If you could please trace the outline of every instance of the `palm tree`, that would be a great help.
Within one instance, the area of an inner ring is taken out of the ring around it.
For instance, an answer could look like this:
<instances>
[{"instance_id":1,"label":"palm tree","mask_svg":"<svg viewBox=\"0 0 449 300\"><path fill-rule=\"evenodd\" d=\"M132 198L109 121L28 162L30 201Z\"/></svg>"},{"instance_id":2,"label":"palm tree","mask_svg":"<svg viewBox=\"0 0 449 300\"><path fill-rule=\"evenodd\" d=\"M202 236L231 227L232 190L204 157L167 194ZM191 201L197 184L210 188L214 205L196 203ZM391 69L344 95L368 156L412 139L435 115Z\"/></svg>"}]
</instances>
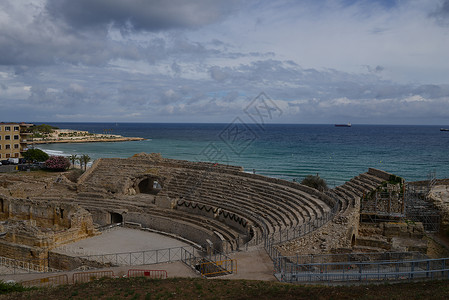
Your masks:
<instances>
[{"instance_id":1,"label":"palm tree","mask_svg":"<svg viewBox=\"0 0 449 300\"><path fill-rule=\"evenodd\" d=\"M73 167L75 167L75 162L79 160L77 155L75 154L73 155L71 155L68 157L71 162Z\"/></svg>"},{"instance_id":2,"label":"palm tree","mask_svg":"<svg viewBox=\"0 0 449 300\"><path fill-rule=\"evenodd\" d=\"M84 168L85 172L87 168L87 163L90 162L91 159L89 155L85 154L83 154L80 158L80 166L84 164Z\"/></svg>"}]
</instances>

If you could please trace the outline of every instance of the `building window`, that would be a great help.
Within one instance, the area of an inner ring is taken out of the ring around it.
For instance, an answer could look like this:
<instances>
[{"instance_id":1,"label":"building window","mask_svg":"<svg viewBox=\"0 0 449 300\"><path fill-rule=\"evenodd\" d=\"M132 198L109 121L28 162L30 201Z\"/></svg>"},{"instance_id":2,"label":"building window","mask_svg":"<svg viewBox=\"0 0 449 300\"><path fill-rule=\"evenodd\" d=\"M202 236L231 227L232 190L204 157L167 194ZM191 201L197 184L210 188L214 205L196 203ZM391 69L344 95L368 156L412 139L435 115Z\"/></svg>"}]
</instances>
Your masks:
<instances>
[{"instance_id":1,"label":"building window","mask_svg":"<svg viewBox=\"0 0 449 300\"><path fill-rule=\"evenodd\" d=\"M14 135L14 140L19 140L19 135Z\"/></svg>"},{"instance_id":2,"label":"building window","mask_svg":"<svg viewBox=\"0 0 449 300\"><path fill-rule=\"evenodd\" d=\"M8 135L6 135L5 138L5 140L10 140L12 138Z\"/></svg>"},{"instance_id":3,"label":"building window","mask_svg":"<svg viewBox=\"0 0 449 300\"><path fill-rule=\"evenodd\" d=\"M5 149L11 149L11 147L8 143L6 146L5 144Z\"/></svg>"},{"instance_id":4,"label":"building window","mask_svg":"<svg viewBox=\"0 0 449 300\"><path fill-rule=\"evenodd\" d=\"M14 126L14 131L19 131L19 126Z\"/></svg>"},{"instance_id":5,"label":"building window","mask_svg":"<svg viewBox=\"0 0 449 300\"><path fill-rule=\"evenodd\" d=\"M5 126L5 131L11 131L11 127L9 126Z\"/></svg>"},{"instance_id":6,"label":"building window","mask_svg":"<svg viewBox=\"0 0 449 300\"><path fill-rule=\"evenodd\" d=\"M6 158L10 158L10 154L6 154Z\"/></svg>"},{"instance_id":7,"label":"building window","mask_svg":"<svg viewBox=\"0 0 449 300\"><path fill-rule=\"evenodd\" d=\"M2 149L2 145L0 145L0 151Z\"/></svg>"},{"instance_id":8,"label":"building window","mask_svg":"<svg viewBox=\"0 0 449 300\"><path fill-rule=\"evenodd\" d=\"M19 158L19 153L14 153L14 157L16 158Z\"/></svg>"},{"instance_id":9,"label":"building window","mask_svg":"<svg viewBox=\"0 0 449 300\"><path fill-rule=\"evenodd\" d=\"M14 149L19 149L19 144L14 144Z\"/></svg>"}]
</instances>

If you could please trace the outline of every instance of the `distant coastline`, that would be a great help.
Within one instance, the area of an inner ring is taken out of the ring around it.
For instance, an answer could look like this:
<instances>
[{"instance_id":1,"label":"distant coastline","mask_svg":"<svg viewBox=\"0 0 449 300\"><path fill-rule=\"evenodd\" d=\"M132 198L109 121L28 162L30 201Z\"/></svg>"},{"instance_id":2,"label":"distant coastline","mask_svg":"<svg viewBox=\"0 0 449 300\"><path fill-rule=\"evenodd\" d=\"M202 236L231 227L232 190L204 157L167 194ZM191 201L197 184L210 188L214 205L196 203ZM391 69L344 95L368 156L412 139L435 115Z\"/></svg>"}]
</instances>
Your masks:
<instances>
[{"instance_id":1,"label":"distant coastline","mask_svg":"<svg viewBox=\"0 0 449 300\"><path fill-rule=\"evenodd\" d=\"M72 143L83 143L106 142L118 142L135 141L139 141L146 140L145 138L137 137L125 137L120 135L110 134L94 134L87 131L76 130L68 129L57 129L49 135L41 138L34 138L26 143L30 144L28 145L43 144Z\"/></svg>"}]
</instances>

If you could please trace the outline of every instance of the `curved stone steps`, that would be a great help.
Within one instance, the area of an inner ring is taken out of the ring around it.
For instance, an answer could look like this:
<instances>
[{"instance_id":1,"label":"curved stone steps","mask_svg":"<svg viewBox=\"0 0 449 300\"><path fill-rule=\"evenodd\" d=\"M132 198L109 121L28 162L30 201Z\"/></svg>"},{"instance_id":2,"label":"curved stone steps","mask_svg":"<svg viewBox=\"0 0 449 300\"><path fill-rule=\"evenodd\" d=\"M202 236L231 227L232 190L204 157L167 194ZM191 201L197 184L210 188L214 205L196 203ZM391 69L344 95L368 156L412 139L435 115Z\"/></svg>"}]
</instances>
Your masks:
<instances>
[{"instance_id":1,"label":"curved stone steps","mask_svg":"<svg viewBox=\"0 0 449 300\"><path fill-rule=\"evenodd\" d=\"M304 201L298 202L296 198L292 198L286 197L288 195L279 195L275 192L277 191L262 189L256 186L249 186L241 188L244 189L249 190L252 194L256 194L256 197L268 203L273 204L282 205L286 209L292 212L292 214L296 216L297 222L292 222L291 227L301 224L312 219L316 212L305 203ZM301 221L298 217L298 213L301 219Z\"/></svg>"},{"instance_id":2,"label":"curved stone steps","mask_svg":"<svg viewBox=\"0 0 449 300\"><path fill-rule=\"evenodd\" d=\"M357 196L345 188L341 186L339 186L334 189L338 191L342 194L346 195L349 200L348 204L347 202L347 207L350 207L354 201L359 197Z\"/></svg>"},{"instance_id":3,"label":"curved stone steps","mask_svg":"<svg viewBox=\"0 0 449 300\"><path fill-rule=\"evenodd\" d=\"M233 204L223 204L220 208L228 212L235 214L239 217L242 213L245 217L244 218L261 230L261 232L267 231L266 232L268 235L277 231L277 225L271 223L269 219L263 218L259 215L256 215L254 212L248 211L246 209L236 206L231 205ZM186 200L184 198L183 201L188 201L186 202L209 206L215 206L208 203L200 203L197 201ZM214 204L216 203L211 203Z\"/></svg>"},{"instance_id":4,"label":"curved stone steps","mask_svg":"<svg viewBox=\"0 0 449 300\"><path fill-rule=\"evenodd\" d=\"M290 203L296 203L302 208L314 213L309 213L310 218L317 218L325 214L325 210L330 211L330 209L327 204L316 198L302 191L293 189L289 187L284 187L280 186L279 189L272 189L273 197L281 198L281 201L286 201L283 199L288 199L287 202ZM276 192L279 193L279 190L281 190L282 194L277 195Z\"/></svg>"},{"instance_id":5,"label":"curved stone steps","mask_svg":"<svg viewBox=\"0 0 449 300\"><path fill-rule=\"evenodd\" d=\"M233 229L229 226L213 219L202 216L196 215L193 216L182 211L170 210L169 211L165 210L156 209L146 214L151 215L156 215L168 217L172 220L180 220L184 221L188 223L195 224L202 227L210 230L219 232L225 239L232 244L234 251L237 247L237 242L241 235L240 233Z\"/></svg>"},{"instance_id":6,"label":"curved stone steps","mask_svg":"<svg viewBox=\"0 0 449 300\"><path fill-rule=\"evenodd\" d=\"M350 197L342 191L339 190L337 186L333 191L336 195L340 201L340 212L345 212L350 205L350 204L352 201Z\"/></svg>"},{"instance_id":7,"label":"curved stone steps","mask_svg":"<svg viewBox=\"0 0 449 300\"><path fill-rule=\"evenodd\" d=\"M287 208L285 208L282 204L274 202L268 203L264 198L259 195L248 195L248 194L237 191L231 194L232 201L238 202L243 206L250 206L256 210L261 207L265 213L269 213L273 215L277 215L281 220L285 224L280 227L289 227L289 224L294 223L296 218L295 214ZM204 186L204 193L209 194L213 194L214 190L218 193L224 194L224 192L211 185L208 184Z\"/></svg>"},{"instance_id":8,"label":"curved stone steps","mask_svg":"<svg viewBox=\"0 0 449 300\"><path fill-rule=\"evenodd\" d=\"M308 212L309 220L315 217L318 217L323 214L325 210L330 211L329 205L321 201L321 205L317 204L317 200L309 195L305 195L313 199L312 201L304 201L303 197L305 193L300 190L301 196L295 195L291 192L296 190L289 188L283 188L283 193L290 195L292 203L298 203L298 197L303 207L297 211L301 213L304 211ZM249 180L246 178L239 178L238 182L233 182L233 186L242 185L237 189L233 188L234 192L232 196L235 198L237 196L235 191L247 190L244 193L242 191L242 197L245 205L248 200L248 190L254 191L254 185L260 184L261 188L266 190L258 191L266 194L267 186L271 189L274 187L282 187L282 186L257 180ZM215 184L208 183L214 175L211 172L210 176L190 176L190 182L187 178L183 178L174 180L170 180L170 182L185 183L198 181L202 184L197 184L195 194L196 196L199 192L206 183L209 191L217 188ZM266 195L258 193L255 197L269 203L271 206L274 202L278 205L281 203L285 203L285 197L284 199L280 196L276 195L280 190L271 190L272 194L269 198ZM314 206L319 207L318 211L312 207ZM221 187L220 192L227 187ZM293 212L293 215L297 215L297 212ZM299 222L291 222L292 225ZM302 214L303 221L305 219L303 214ZM233 179L236 177L228 176ZM184 190L188 191L190 187ZM261 205L259 201L257 205ZM178 191L179 193L179 187L177 187ZM309 204L313 201L312 205ZM181 195L184 192L180 192ZM248 184L248 186L244 185ZM309 207L306 206L313 206Z\"/></svg>"},{"instance_id":9,"label":"curved stone steps","mask_svg":"<svg viewBox=\"0 0 449 300\"><path fill-rule=\"evenodd\" d=\"M214 206L239 215L242 211L246 211L246 215L245 218L249 218L247 215L250 214L250 210L246 207L242 207L228 202L223 202L223 200L205 196L200 197L196 196L195 198L186 197L181 200L186 201L193 203L196 203L210 206ZM251 212L262 217L266 221L262 223L264 223L268 229L270 233L278 230L279 226L277 222L277 219L270 214L267 214L266 211L261 212L259 209L259 213L253 211ZM172 195L175 197L176 199L176 195ZM259 221L255 224L260 223Z\"/></svg>"},{"instance_id":10,"label":"curved stone steps","mask_svg":"<svg viewBox=\"0 0 449 300\"><path fill-rule=\"evenodd\" d=\"M368 181L373 182L376 186L382 183L384 180L380 178L375 176L368 173L363 173L359 175L362 178Z\"/></svg>"},{"instance_id":11,"label":"curved stone steps","mask_svg":"<svg viewBox=\"0 0 449 300\"><path fill-rule=\"evenodd\" d=\"M271 204L274 202L279 205L285 204L285 199L281 198L277 194L280 190L270 190L272 195L268 197L264 194L267 194L267 187L272 188L274 184L270 183L262 182L264 190L259 190L259 194L256 194L256 198L260 199ZM239 178L238 177L239 181L233 183L234 186L241 185L236 189L232 189L234 192L233 196L235 197L237 195L234 193L241 193L246 200L248 191L254 192L255 185L260 181L258 180L248 180L248 178ZM303 209L307 211L309 215L309 219L313 218L314 215L319 215L312 207L312 210L315 211L312 215L307 208L303 207L297 210L302 213ZM303 206L311 205L308 203L302 199L300 199ZM216 188L216 184L207 185L209 189ZM297 197L292 197L293 201L291 204L297 203L298 198ZM228 176L234 180L235 176ZM208 182L208 180L203 180L203 186L204 182ZM284 208L288 209L288 206L284 206ZM293 212L295 216L298 212ZM278 202L275 200L283 200ZM302 215L303 220L305 215ZM241 191L245 190L245 192ZM210 175L213 176L213 174ZM290 190L287 191L290 192Z\"/></svg>"},{"instance_id":12,"label":"curved stone steps","mask_svg":"<svg viewBox=\"0 0 449 300\"><path fill-rule=\"evenodd\" d=\"M201 197L205 197L207 195L214 194L220 198L218 201L217 206L222 205L223 201L230 202L235 202L240 203L241 207L248 208L253 211L260 211L262 206L263 209L262 211L265 216L273 214L273 209L277 209L276 208L268 206L263 202L259 201L255 201L249 197L251 196L244 193L238 194L234 193L228 197L228 195L224 196L222 190L217 189L216 185L203 184L200 188L199 186L195 195L196 199L201 199ZM282 220L286 220L285 216L280 217ZM232 198L232 201L227 201L228 198ZM240 210L240 207L236 207L235 209ZM284 226L280 225L281 227L288 226L285 223ZM280 218L274 218L275 220ZM273 221L269 222L273 224ZM290 214L293 215L293 213Z\"/></svg>"},{"instance_id":13,"label":"curved stone steps","mask_svg":"<svg viewBox=\"0 0 449 300\"><path fill-rule=\"evenodd\" d=\"M280 197L280 192L282 192L282 196L285 196L285 198L289 199L289 203L291 202L296 203L300 202L300 206L306 207L310 207L314 212L313 216L318 217L330 211L331 209L328 204L313 195L302 190L293 188L289 186L284 186L279 184L273 183L268 183L261 180L255 179L251 182L253 186L257 186L263 189L268 186L273 195ZM298 188L301 186L298 183ZM318 208L319 212L315 209Z\"/></svg>"},{"instance_id":14,"label":"curved stone steps","mask_svg":"<svg viewBox=\"0 0 449 300\"><path fill-rule=\"evenodd\" d=\"M359 197L361 198L368 191L361 186L357 184L351 180L351 181L346 182L345 185L351 188L353 193L354 193Z\"/></svg>"},{"instance_id":15,"label":"curved stone steps","mask_svg":"<svg viewBox=\"0 0 449 300\"><path fill-rule=\"evenodd\" d=\"M211 220L204 218L204 219L193 217L193 219L190 215L176 214L175 217L171 210L170 213L166 213L159 211L155 210L147 214L150 216L155 216L169 220L171 222L185 224L188 226L194 227L201 231L206 232L211 236L216 236L220 238L215 232L217 232L224 237L226 242L227 242L231 245L232 251L237 249L238 240L240 237L237 232L231 233L230 228L225 226L219 226L224 224L218 222L218 224L209 222ZM192 241L198 244L205 246L205 240L192 240Z\"/></svg>"},{"instance_id":16,"label":"curved stone steps","mask_svg":"<svg viewBox=\"0 0 449 300\"><path fill-rule=\"evenodd\" d=\"M376 189L379 185L379 184L372 181L362 176L364 174L362 174L354 178L356 179L358 183L363 184L363 186L371 191Z\"/></svg>"},{"instance_id":17,"label":"curved stone steps","mask_svg":"<svg viewBox=\"0 0 449 300\"><path fill-rule=\"evenodd\" d=\"M198 186L194 193L186 193L190 190L184 186L170 187L172 190L167 192L167 195L172 198L177 198L184 197L183 199L193 202L202 203L209 205L213 204L217 207L221 207L233 212L239 214L244 207L247 210L255 212L260 211L263 216L270 218L271 227L281 227L281 225L277 224L280 219L284 219L277 211L273 211L271 207L266 206L249 202L247 198L243 199L238 199L234 194L231 201L227 201L228 197L227 195L223 195L222 191L217 190L215 186L211 186L206 188L204 186ZM237 205L232 202L236 202L242 206ZM223 207L224 203L228 207ZM205 198L209 201L204 201Z\"/></svg>"}]
</instances>

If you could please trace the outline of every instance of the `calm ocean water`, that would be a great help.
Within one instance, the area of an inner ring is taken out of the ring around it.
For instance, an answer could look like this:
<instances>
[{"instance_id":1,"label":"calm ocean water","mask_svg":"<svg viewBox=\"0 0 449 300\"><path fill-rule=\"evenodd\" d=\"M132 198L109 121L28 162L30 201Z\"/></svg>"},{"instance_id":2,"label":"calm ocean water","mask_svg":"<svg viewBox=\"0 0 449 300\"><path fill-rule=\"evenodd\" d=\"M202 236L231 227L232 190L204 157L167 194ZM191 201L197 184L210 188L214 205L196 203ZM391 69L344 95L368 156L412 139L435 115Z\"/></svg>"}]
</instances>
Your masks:
<instances>
[{"instance_id":1,"label":"calm ocean water","mask_svg":"<svg viewBox=\"0 0 449 300\"><path fill-rule=\"evenodd\" d=\"M289 180L295 179L299 181L307 175L317 173L328 181L331 186L338 185L362 172L366 172L369 167L378 168L401 176L410 181L427 179L429 172L435 172L438 178L449 178L449 132L439 132L440 126L354 125L350 128L337 128L332 125L298 125L272 124L261 127L255 125L213 124L93 123L49 123L60 128L87 130L94 133L105 132L127 136L148 138L148 140L136 142L38 145L38 147L50 153L62 155L79 154L88 154L94 159L102 157L129 157L136 153L145 152L160 152L164 157L197 161L211 161L243 166L246 171Z\"/></svg>"}]
</instances>

